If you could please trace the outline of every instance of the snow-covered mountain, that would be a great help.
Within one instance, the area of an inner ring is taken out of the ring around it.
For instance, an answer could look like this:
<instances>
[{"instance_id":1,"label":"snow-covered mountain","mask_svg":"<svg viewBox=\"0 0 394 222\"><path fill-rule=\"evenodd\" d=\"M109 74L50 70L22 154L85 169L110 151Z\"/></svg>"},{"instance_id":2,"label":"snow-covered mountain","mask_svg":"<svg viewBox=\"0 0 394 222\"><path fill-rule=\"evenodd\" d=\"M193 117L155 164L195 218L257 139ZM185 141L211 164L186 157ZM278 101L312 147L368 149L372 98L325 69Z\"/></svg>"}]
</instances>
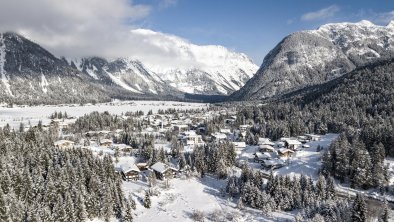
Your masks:
<instances>
[{"instance_id":1,"label":"snow-covered mountain","mask_svg":"<svg viewBox=\"0 0 394 222\"><path fill-rule=\"evenodd\" d=\"M86 65L86 61L92 61L92 58L85 58L74 61L77 68L95 78L95 76L105 79L110 79L115 83L125 89L139 93L148 93L159 94L168 90L175 89L182 92L198 94L229 94L239 89L244 85L247 80L251 78L258 68L245 54L233 52L222 46L212 45L201 46L190 43L186 40L175 36L145 29L137 29L131 31L133 36L143 40L148 52L153 47L155 52L159 51L163 53L153 54L147 53L136 55L131 55L127 58L103 59L104 65L96 64Z\"/></svg>"},{"instance_id":2,"label":"snow-covered mountain","mask_svg":"<svg viewBox=\"0 0 394 222\"><path fill-rule=\"evenodd\" d=\"M155 73L150 71L140 62L136 60L124 59L117 59L109 61L103 58L95 57L90 57L88 58L84 58L80 60L74 60L70 61L71 66L88 75L99 83L113 87L118 87L132 93L139 94L165 95L172 94L172 95L181 94L176 89L169 86Z\"/></svg>"},{"instance_id":3,"label":"snow-covered mountain","mask_svg":"<svg viewBox=\"0 0 394 222\"><path fill-rule=\"evenodd\" d=\"M8 32L6 33L0 33L0 74L1 78L0 87L0 102L29 104L46 103L75 103L111 100L110 95L99 86L91 82L91 78L89 78L69 66L66 61L57 58L40 46L15 33Z\"/></svg>"},{"instance_id":4,"label":"snow-covered mountain","mask_svg":"<svg viewBox=\"0 0 394 222\"><path fill-rule=\"evenodd\" d=\"M249 80L242 89L233 94L232 98L237 100L260 99L276 95L309 85L320 83L333 79L358 67L377 60L390 58L394 57L394 22L390 22L387 26L379 26L364 20L357 23L336 23L323 25L316 30L304 31L294 33L284 38L275 48L270 51L264 59L263 63L254 77Z\"/></svg>"}]
</instances>

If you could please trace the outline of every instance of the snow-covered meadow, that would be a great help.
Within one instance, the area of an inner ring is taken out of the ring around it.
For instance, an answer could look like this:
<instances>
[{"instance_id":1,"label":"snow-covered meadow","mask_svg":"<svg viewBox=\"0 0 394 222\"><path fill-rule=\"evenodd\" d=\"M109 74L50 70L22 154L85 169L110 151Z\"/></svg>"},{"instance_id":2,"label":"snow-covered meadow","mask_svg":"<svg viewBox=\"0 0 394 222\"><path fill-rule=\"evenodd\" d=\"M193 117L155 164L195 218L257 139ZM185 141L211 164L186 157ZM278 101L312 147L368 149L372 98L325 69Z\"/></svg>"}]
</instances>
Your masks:
<instances>
[{"instance_id":1,"label":"snow-covered meadow","mask_svg":"<svg viewBox=\"0 0 394 222\"><path fill-rule=\"evenodd\" d=\"M246 221L250 222L257 221L294 221L294 214L283 212L275 212L270 215L264 215L258 210L247 208L240 210L236 207L235 201L230 200L226 197L222 197L220 189L225 187L226 180L218 180L210 176L207 176L201 179L194 177L187 179L176 178L169 181L170 187L164 189L163 184L158 184L156 188L159 194L151 197L152 205L149 209L144 208L142 200L148 187L146 183L141 181L133 182L124 182L123 185L126 195L131 194L137 203L137 209L135 212L135 221L140 222L150 221L161 222L180 222L193 221L192 216L193 212L198 211L203 212L206 221L237 221L241 222Z\"/></svg>"},{"instance_id":2,"label":"snow-covered meadow","mask_svg":"<svg viewBox=\"0 0 394 222\"><path fill-rule=\"evenodd\" d=\"M129 111L135 112L140 110L146 113L150 110L156 112L160 109L164 110L169 108L173 108L183 110L192 109L207 108L209 104L203 103L175 102L174 101L113 101L115 102L105 103L80 105L76 104L60 105L25 106L16 106L9 108L4 105L0 107L0 128L8 123L12 127L19 127L20 123L24 123L26 127L29 125L35 126L40 119L45 124L50 122L49 117L53 112L67 112L68 116L78 117L96 111L102 112L107 111L113 114L119 115Z\"/></svg>"}]
</instances>

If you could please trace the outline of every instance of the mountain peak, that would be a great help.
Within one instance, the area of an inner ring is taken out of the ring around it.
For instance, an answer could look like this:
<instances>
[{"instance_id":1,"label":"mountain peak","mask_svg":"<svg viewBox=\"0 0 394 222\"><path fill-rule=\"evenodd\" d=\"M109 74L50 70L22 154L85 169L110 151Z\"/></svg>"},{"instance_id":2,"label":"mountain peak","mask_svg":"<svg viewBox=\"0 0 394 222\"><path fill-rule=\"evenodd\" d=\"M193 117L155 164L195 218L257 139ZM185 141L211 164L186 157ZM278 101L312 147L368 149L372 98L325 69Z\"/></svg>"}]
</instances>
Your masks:
<instances>
[{"instance_id":1,"label":"mountain peak","mask_svg":"<svg viewBox=\"0 0 394 222\"><path fill-rule=\"evenodd\" d=\"M389 22L386 27L392 29L394 29L394 20L393 20Z\"/></svg>"},{"instance_id":2,"label":"mountain peak","mask_svg":"<svg viewBox=\"0 0 394 222\"><path fill-rule=\"evenodd\" d=\"M371 22L367 20L362 20L354 24L357 24L363 26L370 26L368 27L373 26L374 26L376 25Z\"/></svg>"}]
</instances>

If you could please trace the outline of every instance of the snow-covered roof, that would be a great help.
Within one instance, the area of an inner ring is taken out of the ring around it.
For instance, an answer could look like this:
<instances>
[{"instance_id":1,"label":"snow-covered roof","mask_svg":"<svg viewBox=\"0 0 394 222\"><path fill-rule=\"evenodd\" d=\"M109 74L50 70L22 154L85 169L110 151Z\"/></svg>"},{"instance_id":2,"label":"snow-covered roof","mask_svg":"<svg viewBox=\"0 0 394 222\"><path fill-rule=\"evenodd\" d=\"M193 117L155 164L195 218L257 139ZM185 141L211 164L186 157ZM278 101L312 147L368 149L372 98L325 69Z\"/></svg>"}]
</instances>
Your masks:
<instances>
[{"instance_id":1,"label":"snow-covered roof","mask_svg":"<svg viewBox=\"0 0 394 222\"><path fill-rule=\"evenodd\" d=\"M115 169L119 171L123 171L125 173L132 171L140 172L139 168L136 166L134 157L120 157L115 165Z\"/></svg>"},{"instance_id":2,"label":"snow-covered roof","mask_svg":"<svg viewBox=\"0 0 394 222\"><path fill-rule=\"evenodd\" d=\"M271 141L269 140L271 139L265 138L259 138L258 144L262 145L266 144L267 145L273 145L275 144Z\"/></svg>"},{"instance_id":3,"label":"snow-covered roof","mask_svg":"<svg viewBox=\"0 0 394 222\"><path fill-rule=\"evenodd\" d=\"M225 139L228 137L226 135L222 133L216 133L218 132L210 134L217 139Z\"/></svg>"},{"instance_id":4,"label":"snow-covered roof","mask_svg":"<svg viewBox=\"0 0 394 222\"><path fill-rule=\"evenodd\" d=\"M164 173L169 167L165 164L161 162L159 162L155 163L155 164L151 166L151 169L160 173Z\"/></svg>"},{"instance_id":5,"label":"snow-covered roof","mask_svg":"<svg viewBox=\"0 0 394 222\"><path fill-rule=\"evenodd\" d=\"M54 142L54 145L57 146L65 144L74 144L74 142L69 140L61 140Z\"/></svg>"},{"instance_id":6,"label":"snow-covered roof","mask_svg":"<svg viewBox=\"0 0 394 222\"><path fill-rule=\"evenodd\" d=\"M268 153L255 152L257 153L253 154L259 159L266 159L271 158L271 155Z\"/></svg>"},{"instance_id":7,"label":"snow-covered roof","mask_svg":"<svg viewBox=\"0 0 394 222\"><path fill-rule=\"evenodd\" d=\"M100 144L108 143L112 143L112 140L108 139L101 139L100 142Z\"/></svg>"},{"instance_id":8,"label":"snow-covered roof","mask_svg":"<svg viewBox=\"0 0 394 222\"><path fill-rule=\"evenodd\" d=\"M260 145L259 148L261 149L274 150L274 149L271 145L263 144L264 145Z\"/></svg>"},{"instance_id":9,"label":"snow-covered roof","mask_svg":"<svg viewBox=\"0 0 394 222\"><path fill-rule=\"evenodd\" d=\"M301 142L297 140L291 139L287 139L285 140L287 144L288 143L290 145L301 145Z\"/></svg>"},{"instance_id":10,"label":"snow-covered roof","mask_svg":"<svg viewBox=\"0 0 394 222\"><path fill-rule=\"evenodd\" d=\"M279 151L280 153L284 153L289 152L294 153L294 151L286 148L280 148Z\"/></svg>"},{"instance_id":11,"label":"snow-covered roof","mask_svg":"<svg viewBox=\"0 0 394 222\"><path fill-rule=\"evenodd\" d=\"M237 147L242 147L240 148L244 147L242 148L246 147L246 143L244 142L231 142Z\"/></svg>"}]
</instances>

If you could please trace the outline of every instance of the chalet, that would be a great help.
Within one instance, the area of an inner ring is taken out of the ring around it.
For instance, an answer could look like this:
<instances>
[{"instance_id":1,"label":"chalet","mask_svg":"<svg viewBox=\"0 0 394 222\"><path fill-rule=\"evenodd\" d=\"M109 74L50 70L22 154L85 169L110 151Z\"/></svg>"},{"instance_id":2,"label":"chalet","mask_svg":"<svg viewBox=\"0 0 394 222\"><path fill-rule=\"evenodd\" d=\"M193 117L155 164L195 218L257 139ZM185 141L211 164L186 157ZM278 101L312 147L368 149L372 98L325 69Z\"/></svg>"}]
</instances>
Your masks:
<instances>
[{"instance_id":1,"label":"chalet","mask_svg":"<svg viewBox=\"0 0 394 222\"><path fill-rule=\"evenodd\" d=\"M277 169L282 167L286 165L285 164L282 160L278 159L274 159L272 160L265 160L262 162L262 166L266 167L264 168L273 169Z\"/></svg>"},{"instance_id":2,"label":"chalet","mask_svg":"<svg viewBox=\"0 0 394 222\"><path fill-rule=\"evenodd\" d=\"M229 129L220 129L220 133L226 134L228 134L226 135L231 134L231 130Z\"/></svg>"},{"instance_id":3,"label":"chalet","mask_svg":"<svg viewBox=\"0 0 394 222\"><path fill-rule=\"evenodd\" d=\"M98 134L98 132L94 131L89 131L84 134L89 137L97 136Z\"/></svg>"},{"instance_id":4,"label":"chalet","mask_svg":"<svg viewBox=\"0 0 394 222\"><path fill-rule=\"evenodd\" d=\"M157 178L163 180L167 178L171 178L175 176L178 171L179 170L173 167L168 166L168 165L161 162L158 162L156 163L150 167L155 173Z\"/></svg>"},{"instance_id":5,"label":"chalet","mask_svg":"<svg viewBox=\"0 0 394 222\"><path fill-rule=\"evenodd\" d=\"M69 149L74 147L74 142L69 140L61 140L54 142L55 147L62 149Z\"/></svg>"},{"instance_id":6,"label":"chalet","mask_svg":"<svg viewBox=\"0 0 394 222\"><path fill-rule=\"evenodd\" d=\"M181 141L182 141L184 145L193 146L199 145L203 145L204 143L202 139L202 136L197 134L196 133L194 130L189 130L191 131L186 131L180 134Z\"/></svg>"},{"instance_id":7,"label":"chalet","mask_svg":"<svg viewBox=\"0 0 394 222\"><path fill-rule=\"evenodd\" d=\"M268 138L259 138L258 145L268 145L273 146L276 144L274 143Z\"/></svg>"},{"instance_id":8,"label":"chalet","mask_svg":"<svg viewBox=\"0 0 394 222\"><path fill-rule=\"evenodd\" d=\"M269 153L265 153L257 152L254 154L254 161L257 162L264 162L262 161L270 159L272 158L270 154Z\"/></svg>"},{"instance_id":9,"label":"chalet","mask_svg":"<svg viewBox=\"0 0 394 222\"><path fill-rule=\"evenodd\" d=\"M309 141L309 139L305 136L299 136L297 137L298 141L300 141L301 143L305 143Z\"/></svg>"},{"instance_id":10,"label":"chalet","mask_svg":"<svg viewBox=\"0 0 394 222\"><path fill-rule=\"evenodd\" d=\"M188 130L189 128L189 126L188 125L180 124L178 125L174 125L173 128L174 131L183 132Z\"/></svg>"},{"instance_id":11,"label":"chalet","mask_svg":"<svg viewBox=\"0 0 394 222\"><path fill-rule=\"evenodd\" d=\"M272 145L262 144L264 145L259 145L259 150L262 152L273 152L275 151L274 147L270 146Z\"/></svg>"},{"instance_id":12,"label":"chalet","mask_svg":"<svg viewBox=\"0 0 394 222\"><path fill-rule=\"evenodd\" d=\"M122 163L117 164L115 167L115 172L119 173L120 174L127 180L138 180L140 177L140 170L134 163L122 161Z\"/></svg>"},{"instance_id":13,"label":"chalet","mask_svg":"<svg viewBox=\"0 0 394 222\"><path fill-rule=\"evenodd\" d=\"M107 147L111 147L113 142L111 141L113 140L107 139L103 139L101 140L100 140L99 144L101 145L99 146Z\"/></svg>"},{"instance_id":14,"label":"chalet","mask_svg":"<svg viewBox=\"0 0 394 222\"><path fill-rule=\"evenodd\" d=\"M305 136L306 136L308 140L313 141L319 141L321 137L320 135L310 134L305 134Z\"/></svg>"},{"instance_id":15,"label":"chalet","mask_svg":"<svg viewBox=\"0 0 394 222\"><path fill-rule=\"evenodd\" d=\"M285 146L289 149L293 150L297 150L297 149L301 144L302 143L297 140L293 139L285 139Z\"/></svg>"},{"instance_id":16,"label":"chalet","mask_svg":"<svg viewBox=\"0 0 394 222\"><path fill-rule=\"evenodd\" d=\"M293 150L285 148L283 148L279 149L279 152L278 152L281 157L291 157L293 156L295 152Z\"/></svg>"},{"instance_id":17,"label":"chalet","mask_svg":"<svg viewBox=\"0 0 394 222\"><path fill-rule=\"evenodd\" d=\"M302 147L305 148L310 148L310 145L306 144L303 144Z\"/></svg>"},{"instance_id":18,"label":"chalet","mask_svg":"<svg viewBox=\"0 0 394 222\"><path fill-rule=\"evenodd\" d=\"M212 133L211 136L213 141L220 142L227 140L227 138L226 134L215 132L217 133Z\"/></svg>"},{"instance_id":19,"label":"chalet","mask_svg":"<svg viewBox=\"0 0 394 222\"><path fill-rule=\"evenodd\" d=\"M237 149L241 150L245 148L246 148L246 143L244 142L232 142L234 145L236 150Z\"/></svg>"}]
</instances>

